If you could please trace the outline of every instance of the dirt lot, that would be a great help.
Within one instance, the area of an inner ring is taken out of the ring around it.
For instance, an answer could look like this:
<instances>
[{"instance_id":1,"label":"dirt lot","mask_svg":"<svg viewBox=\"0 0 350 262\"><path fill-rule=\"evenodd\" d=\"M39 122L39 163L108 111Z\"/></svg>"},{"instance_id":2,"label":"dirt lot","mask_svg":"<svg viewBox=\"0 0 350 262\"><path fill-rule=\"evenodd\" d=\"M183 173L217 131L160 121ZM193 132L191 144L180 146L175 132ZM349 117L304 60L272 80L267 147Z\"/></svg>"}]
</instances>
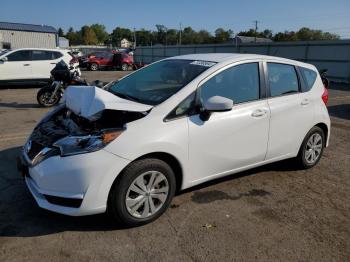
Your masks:
<instances>
[{"instance_id":1,"label":"dirt lot","mask_svg":"<svg viewBox=\"0 0 350 262\"><path fill-rule=\"evenodd\" d=\"M105 215L82 217L68 217L43 210L38 207L16 171L15 158L30 131L47 110L38 107L35 98L37 89L22 89L0 90L0 261L66 261L70 260L91 261L342 261L350 261L350 86L337 86L330 93L329 111L332 117L332 125L330 147L326 149L323 157L318 166L308 171L297 171L292 168L288 161L266 166L193 188L175 197L169 210L154 223L138 228L126 229L113 225ZM84 73L90 80L99 79L106 81L121 76L121 72Z\"/></svg>"}]
</instances>

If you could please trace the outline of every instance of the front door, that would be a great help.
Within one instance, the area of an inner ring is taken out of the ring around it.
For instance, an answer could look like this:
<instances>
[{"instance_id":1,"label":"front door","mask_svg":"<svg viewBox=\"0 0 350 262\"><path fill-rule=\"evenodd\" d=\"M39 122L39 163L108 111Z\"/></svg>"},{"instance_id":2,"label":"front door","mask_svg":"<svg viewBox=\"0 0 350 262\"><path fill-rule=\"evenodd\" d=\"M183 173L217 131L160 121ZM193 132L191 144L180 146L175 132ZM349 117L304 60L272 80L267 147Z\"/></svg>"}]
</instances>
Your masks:
<instances>
[{"instance_id":1,"label":"front door","mask_svg":"<svg viewBox=\"0 0 350 262\"><path fill-rule=\"evenodd\" d=\"M222 96L233 100L234 105L231 111L212 113L208 121L202 121L198 115L194 115L189 118L189 159L192 168L191 175L195 179L191 182L195 184L208 179L221 176L236 170L264 161L267 150L270 111L266 99L260 96L260 86L262 83L259 76L259 62L253 62L232 66L223 70L212 77L200 86L199 93L201 103L209 98L213 96Z\"/></svg>"},{"instance_id":2,"label":"front door","mask_svg":"<svg viewBox=\"0 0 350 262\"><path fill-rule=\"evenodd\" d=\"M18 50L7 55L7 61L3 62L4 61L0 61L0 80L18 80L31 79L32 75L31 55L31 51L27 50Z\"/></svg>"}]
</instances>

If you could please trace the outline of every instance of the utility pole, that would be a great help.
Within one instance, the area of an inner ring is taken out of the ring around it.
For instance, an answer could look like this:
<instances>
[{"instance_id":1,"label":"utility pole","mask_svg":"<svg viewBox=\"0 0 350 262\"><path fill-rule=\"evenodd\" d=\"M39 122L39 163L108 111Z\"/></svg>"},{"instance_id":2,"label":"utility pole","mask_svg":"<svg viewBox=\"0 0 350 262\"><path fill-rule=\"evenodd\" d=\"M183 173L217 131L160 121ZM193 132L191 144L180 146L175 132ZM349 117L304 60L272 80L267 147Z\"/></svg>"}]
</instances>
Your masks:
<instances>
[{"instance_id":1,"label":"utility pole","mask_svg":"<svg viewBox=\"0 0 350 262\"><path fill-rule=\"evenodd\" d=\"M167 34L168 28L166 27L164 27L165 31L165 46L167 46Z\"/></svg>"},{"instance_id":2,"label":"utility pole","mask_svg":"<svg viewBox=\"0 0 350 262\"><path fill-rule=\"evenodd\" d=\"M180 26L179 37L179 45L181 45L182 39L182 25L180 22Z\"/></svg>"},{"instance_id":3,"label":"utility pole","mask_svg":"<svg viewBox=\"0 0 350 262\"><path fill-rule=\"evenodd\" d=\"M255 42L257 42L257 37L258 23L260 21L256 20L252 22L256 23L255 24Z\"/></svg>"},{"instance_id":4,"label":"utility pole","mask_svg":"<svg viewBox=\"0 0 350 262\"><path fill-rule=\"evenodd\" d=\"M136 49L136 31L135 26L133 29L134 33L133 31L134 35L134 49Z\"/></svg>"}]
</instances>

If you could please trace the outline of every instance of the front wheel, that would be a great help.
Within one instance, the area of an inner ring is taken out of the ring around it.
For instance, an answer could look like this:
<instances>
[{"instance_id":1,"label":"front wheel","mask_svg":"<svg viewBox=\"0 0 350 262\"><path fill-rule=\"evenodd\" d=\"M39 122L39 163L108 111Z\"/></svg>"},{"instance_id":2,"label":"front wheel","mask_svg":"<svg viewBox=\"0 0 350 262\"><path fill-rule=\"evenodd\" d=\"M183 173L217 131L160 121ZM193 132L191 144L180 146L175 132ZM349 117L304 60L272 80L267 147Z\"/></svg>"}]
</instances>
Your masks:
<instances>
[{"instance_id":1,"label":"front wheel","mask_svg":"<svg viewBox=\"0 0 350 262\"><path fill-rule=\"evenodd\" d=\"M52 98L53 91L54 93L54 88L50 87L52 86L47 86L40 89L37 94L37 100L38 104L44 107L50 107L55 105L59 103L61 96L60 92L58 91Z\"/></svg>"},{"instance_id":2,"label":"front wheel","mask_svg":"<svg viewBox=\"0 0 350 262\"><path fill-rule=\"evenodd\" d=\"M127 63L123 63L121 67L122 71L128 71L129 69L129 65Z\"/></svg>"},{"instance_id":3,"label":"front wheel","mask_svg":"<svg viewBox=\"0 0 350 262\"><path fill-rule=\"evenodd\" d=\"M109 195L107 211L117 221L129 226L137 226L149 223L153 221L163 214L169 205L175 193L176 184L174 172L168 164L161 160L157 159L141 159L130 164L117 179L113 186Z\"/></svg>"},{"instance_id":4,"label":"front wheel","mask_svg":"<svg viewBox=\"0 0 350 262\"><path fill-rule=\"evenodd\" d=\"M302 169L307 169L312 167L316 165L319 161L323 153L323 152L325 145L325 135L322 129L316 126L314 126L308 133L304 139L304 140L299 151L299 153L297 157L296 158L297 165Z\"/></svg>"}]
</instances>

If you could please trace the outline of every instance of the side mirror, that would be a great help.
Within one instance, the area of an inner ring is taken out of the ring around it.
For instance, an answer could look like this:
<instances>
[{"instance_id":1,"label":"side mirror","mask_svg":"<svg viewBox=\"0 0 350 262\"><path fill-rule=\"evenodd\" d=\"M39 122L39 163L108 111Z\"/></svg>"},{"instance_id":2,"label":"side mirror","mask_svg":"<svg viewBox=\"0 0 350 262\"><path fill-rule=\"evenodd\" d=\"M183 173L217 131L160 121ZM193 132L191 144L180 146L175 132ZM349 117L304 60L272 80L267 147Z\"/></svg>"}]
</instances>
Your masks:
<instances>
[{"instance_id":1,"label":"side mirror","mask_svg":"<svg viewBox=\"0 0 350 262\"><path fill-rule=\"evenodd\" d=\"M232 109L233 105L233 100L220 96L212 96L214 97L210 97L208 100L204 101L203 107L204 105L204 112L203 110L200 114L200 117L202 121L206 121L210 118L210 114L213 112L222 112L229 111Z\"/></svg>"},{"instance_id":2,"label":"side mirror","mask_svg":"<svg viewBox=\"0 0 350 262\"><path fill-rule=\"evenodd\" d=\"M4 62L8 61L8 58L6 57L2 57L1 59L0 57L0 61Z\"/></svg>"}]
</instances>

